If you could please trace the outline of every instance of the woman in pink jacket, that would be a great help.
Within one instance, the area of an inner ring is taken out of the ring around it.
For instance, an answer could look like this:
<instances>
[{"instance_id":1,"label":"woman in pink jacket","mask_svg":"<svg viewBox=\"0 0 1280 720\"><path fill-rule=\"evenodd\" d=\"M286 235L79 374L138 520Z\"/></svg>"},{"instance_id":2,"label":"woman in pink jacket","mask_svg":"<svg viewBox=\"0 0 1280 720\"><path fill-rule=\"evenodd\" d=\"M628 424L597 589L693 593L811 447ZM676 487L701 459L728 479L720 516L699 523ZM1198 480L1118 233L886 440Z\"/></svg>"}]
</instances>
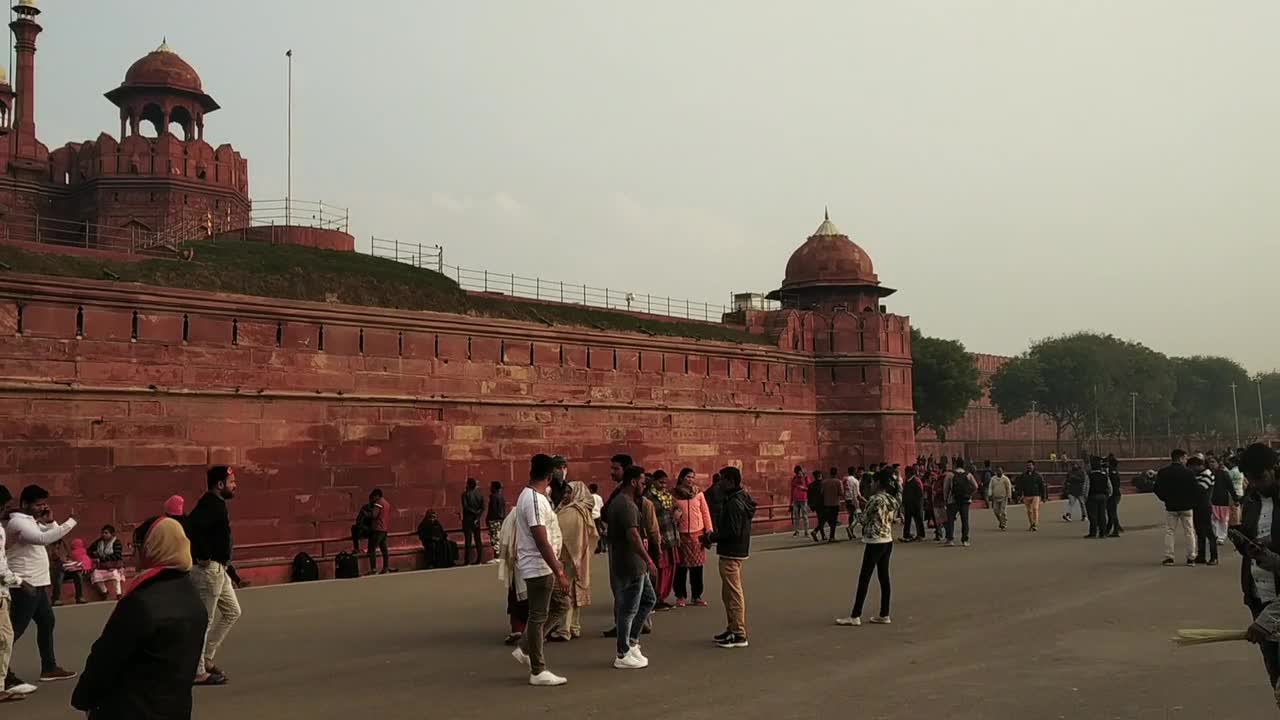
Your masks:
<instances>
[{"instance_id":1,"label":"woman in pink jacket","mask_svg":"<svg viewBox=\"0 0 1280 720\"><path fill-rule=\"evenodd\" d=\"M675 583L676 607L685 607L687 598L686 577L691 585L692 595L691 605L704 607L708 604L702 599L703 587L703 566L705 562L705 550L700 540L702 536L713 531L713 523L707 502L702 492L694 486L695 472L689 468L684 468L680 471L674 492L677 528L680 535Z\"/></svg>"}]
</instances>

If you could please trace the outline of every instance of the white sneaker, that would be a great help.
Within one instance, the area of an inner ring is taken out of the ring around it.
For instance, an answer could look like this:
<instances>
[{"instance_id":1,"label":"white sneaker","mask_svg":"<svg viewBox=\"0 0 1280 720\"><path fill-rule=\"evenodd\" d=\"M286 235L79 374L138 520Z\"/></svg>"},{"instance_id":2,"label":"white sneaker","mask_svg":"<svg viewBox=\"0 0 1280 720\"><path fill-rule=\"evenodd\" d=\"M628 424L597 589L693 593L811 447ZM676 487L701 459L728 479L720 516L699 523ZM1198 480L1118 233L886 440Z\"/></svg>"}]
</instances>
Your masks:
<instances>
[{"instance_id":1,"label":"white sneaker","mask_svg":"<svg viewBox=\"0 0 1280 720\"><path fill-rule=\"evenodd\" d=\"M621 658L616 658L613 666L617 669L642 669L648 666L648 661L643 656L638 654L633 649Z\"/></svg>"},{"instance_id":2,"label":"white sneaker","mask_svg":"<svg viewBox=\"0 0 1280 720\"><path fill-rule=\"evenodd\" d=\"M882 624L884 625L891 624L891 620L890 616L878 616L870 618L870 622L874 624Z\"/></svg>"},{"instance_id":3,"label":"white sneaker","mask_svg":"<svg viewBox=\"0 0 1280 720\"><path fill-rule=\"evenodd\" d=\"M37 686L23 682L6 689L7 692L17 695L30 695L38 690Z\"/></svg>"},{"instance_id":4,"label":"white sneaker","mask_svg":"<svg viewBox=\"0 0 1280 720\"><path fill-rule=\"evenodd\" d=\"M849 626L856 627L861 626L862 622L860 617L843 617L835 619L835 624L841 626Z\"/></svg>"},{"instance_id":5,"label":"white sneaker","mask_svg":"<svg viewBox=\"0 0 1280 720\"><path fill-rule=\"evenodd\" d=\"M632 655L639 658L647 660L642 653L641 646L638 642L635 644L630 646L628 653L628 655Z\"/></svg>"},{"instance_id":6,"label":"white sneaker","mask_svg":"<svg viewBox=\"0 0 1280 720\"><path fill-rule=\"evenodd\" d=\"M563 677L556 675L547 670L545 670L538 674L530 676L529 683L531 686L550 687L563 685L567 683L567 679Z\"/></svg>"},{"instance_id":7,"label":"white sneaker","mask_svg":"<svg viewBox=\"0 0 1280 720\"><path fill-rule=\"evenodd\" d=\"M530 665L530 658L520 647L516 647L511 654L514 660L526 666L526 667Z\"/></svg>"}]
</instances>

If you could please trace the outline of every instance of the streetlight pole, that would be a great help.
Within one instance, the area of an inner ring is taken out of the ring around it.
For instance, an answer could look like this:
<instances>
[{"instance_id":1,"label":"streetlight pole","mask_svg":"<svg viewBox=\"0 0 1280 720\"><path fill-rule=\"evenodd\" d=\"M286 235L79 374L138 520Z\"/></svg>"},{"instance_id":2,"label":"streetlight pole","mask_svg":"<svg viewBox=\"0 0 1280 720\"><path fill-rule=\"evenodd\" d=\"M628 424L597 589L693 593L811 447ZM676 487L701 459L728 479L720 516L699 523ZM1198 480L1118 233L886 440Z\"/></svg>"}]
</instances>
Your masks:
<instances>
[{"instance_id":1,"label":"streetlight pole","mask_svg":"<svg viewBox=\"0 0 1280 720\"><path fill-rule=\"evenodd\" d=\"M1231 387L1233 403L1233 411L1235 423L1236 448L1241 446L1241 441L1238 406L1237 399L1237 384L1232 382L1230 386Z\"/></svg>"},{"instance_id":2,"label":"streetlight pole","mask_svg":"<svg viewBox=\"0 0 1280 720\"><path fill-rule=\"evenodd\" d=\"M1265 417L1263 409L1262 390L1262 381L1260 377L1255 380L1257 391L1259 412L1260 434L1266 434L1266 428Z\"/></svg>"},{"instance_id":3,"label":"streetlight pole","mask_svg":"<svg viewBox=\"0 0 1280 720\"><path fill-rule=\"evenodd\" d=\"M1100 455L1100 426L1099 419L1098 396L1098 388L1096 384L1093 386L1095 406L1094 411L1095 426L1094 428L1095 432L1094 437L1095 455Z\"/></svg>"},{"instance_id":4,"label":"streetlight pole","mask_svg":"<svg viewBox=\"0 0 1280 720\"><path fill-rule=\"evenodd\" d=\"M292 139L292 50L288 49L286 53L288 69L287 96L287 180L285 204L285 225L291 225L291 203Z\"/></svg>"},{"instance_id":5,"label":"streetlight pole","mask_svg":"<svg viewBox=\"0 0 1280 720\"><path fill-rule=\"evenodd\" d=\"M1038 423L1037 406L1036 400L1031 402L1032 413L1031 442L1031 457L1034 461L1037 457L1036 452L1036 427Z\"/></svg>"},{"instance_id":6,"label":"streetlight pole","mask_svg":"<svg viewBox=\"0 0 1280 720\"><path fill-rule=\"evenodd\" d=\"M1131 450L1133 458L1138 456L1137 450L1136 421L1136 401L1138 396L1138 392L1130 392L1131 400Z\"/></svg>"}]
</instances>

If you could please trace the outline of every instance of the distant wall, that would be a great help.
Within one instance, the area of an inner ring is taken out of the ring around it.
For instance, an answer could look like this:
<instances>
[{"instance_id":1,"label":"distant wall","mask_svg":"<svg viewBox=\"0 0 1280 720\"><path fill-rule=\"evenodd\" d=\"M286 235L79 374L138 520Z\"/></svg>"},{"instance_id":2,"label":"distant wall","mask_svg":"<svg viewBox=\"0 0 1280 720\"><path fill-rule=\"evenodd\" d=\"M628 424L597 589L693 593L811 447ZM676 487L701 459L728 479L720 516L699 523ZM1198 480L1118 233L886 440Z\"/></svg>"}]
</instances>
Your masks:
<instances>
[{"instance_id":1,"label":"distant wall","mask_svg":"<svg viewBox=\"0 0 1280 720\"><path fill-rule=\"evenodd\" d=\"M354 236L339 230L301 226L279 225L281 226L254 226L235 231L230 235L245 240L275 244L284 244L339 251L353 252L355 248Z\"/></svg>"},{"instance_id":2,"label":"distant wall","mask_svg":"<svg viewBox=\"0 0 1280 720\"><path fill-rule=\"evenodd\" d=\"M163 500L175 491L194 502L208 464L235 464L242 488L234 507L238 543L343 535L370 488L383 487L396 510L392 529L411 530L426 508L440 509L450 525L465 477L502 481L512 498L535 452L557 452L572 458L571 476L607 486L607 457L625 450L647 467L674 471L687 464L705 476L727 463L742 466L747 483L762 503L785 502L791 465L882 461L878 433L909 431L910 415L816 411L814 357L765 347L561 328L484 318L231 296L125 284L0 274L0 479L13 491L30 482L47 486L60 509L77 513L88 533L106 521L125 528L158 511Z\"/></svg>"}]
</instances>

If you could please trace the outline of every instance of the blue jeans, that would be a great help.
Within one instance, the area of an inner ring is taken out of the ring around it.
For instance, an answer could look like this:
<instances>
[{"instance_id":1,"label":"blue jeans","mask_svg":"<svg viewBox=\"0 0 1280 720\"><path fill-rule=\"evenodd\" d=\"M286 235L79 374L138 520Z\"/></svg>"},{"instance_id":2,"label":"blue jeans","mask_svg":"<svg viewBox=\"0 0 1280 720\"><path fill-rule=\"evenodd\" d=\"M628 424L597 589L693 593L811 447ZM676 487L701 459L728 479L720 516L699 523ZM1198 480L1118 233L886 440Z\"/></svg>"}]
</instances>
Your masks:
<instances>
[{"instance_id":1,"label":"blue jeans","mask_svg":"<svg viewBox=\"0 0 1280 720\"><path fill-rule=\"evenodd\" d=\"M809 529L808 517L809 509L807 501L793 501L791 509L793 532L802 532L808 535Z\"/></svg>"},{"instance_id":2,"label":"blue jeans","mask_svg":"<svg viewBox=\"0 0 1280 720\"><path fill-rule=\"evenodd\" d=\"M629 652L631 646L638 643L644 624L657 602L656 592L649 576L646 572L642 576L632 579L609 578L614 597L615 625L617 632L617 657L621 658Z\"/></svg>"}]
</instances>

